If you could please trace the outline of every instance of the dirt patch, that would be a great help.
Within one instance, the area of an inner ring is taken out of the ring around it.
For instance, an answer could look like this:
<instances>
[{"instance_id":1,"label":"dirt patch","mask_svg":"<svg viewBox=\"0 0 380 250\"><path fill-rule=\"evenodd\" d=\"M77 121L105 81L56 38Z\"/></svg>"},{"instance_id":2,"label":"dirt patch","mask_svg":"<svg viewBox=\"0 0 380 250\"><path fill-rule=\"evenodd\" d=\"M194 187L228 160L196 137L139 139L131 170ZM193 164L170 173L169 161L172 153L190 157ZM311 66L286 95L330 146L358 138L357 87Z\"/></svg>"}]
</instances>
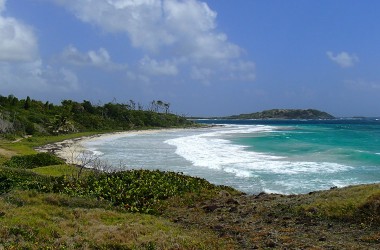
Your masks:
<instances>
[{"instance_id":1,"label":"dirt patch","mask_svg":"<svg viewBox=\"0 0 380 250\"><path fill-rule=\"evenodd\" d=\"M12 151L0 148L0 155L5 157L8 158L12 157L12 156L16 155L16 153Z\"/></svg>"}]
</instances>

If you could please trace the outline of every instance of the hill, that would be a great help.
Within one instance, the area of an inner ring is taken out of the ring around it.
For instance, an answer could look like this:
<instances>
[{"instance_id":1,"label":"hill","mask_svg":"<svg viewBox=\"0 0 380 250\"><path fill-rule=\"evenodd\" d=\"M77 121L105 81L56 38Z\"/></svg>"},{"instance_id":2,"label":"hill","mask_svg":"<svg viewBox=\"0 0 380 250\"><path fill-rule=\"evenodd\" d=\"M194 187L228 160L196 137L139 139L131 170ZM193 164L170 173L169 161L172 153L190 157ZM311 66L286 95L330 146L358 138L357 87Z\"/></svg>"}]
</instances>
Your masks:
<instances>
[{"instance_id":1,"label":"hill","mask_svg":"<svg viewBox=\"0 0 380 250\"><path fill-rule=\"evenodd\" d=\"M233 119L334 119L335 117L325 112L313 109L301 110L303 109L270 109L272 110L267 110L260 112L253 113L247 114L243 114L226 117L224 118Z\"/></svg>"}]
</instances>

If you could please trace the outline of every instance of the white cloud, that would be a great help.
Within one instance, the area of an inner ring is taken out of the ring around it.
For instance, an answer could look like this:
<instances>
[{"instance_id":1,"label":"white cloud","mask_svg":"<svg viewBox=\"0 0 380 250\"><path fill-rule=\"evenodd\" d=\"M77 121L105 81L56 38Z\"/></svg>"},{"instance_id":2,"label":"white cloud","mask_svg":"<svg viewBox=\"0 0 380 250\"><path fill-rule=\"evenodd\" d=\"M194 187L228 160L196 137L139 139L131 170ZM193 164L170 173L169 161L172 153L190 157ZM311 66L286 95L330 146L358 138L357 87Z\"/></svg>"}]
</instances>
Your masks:
<instances>
[{"instance_id":1,"label":"white cloud","mask_svg":"<svg viewBox=\"0 0 380 250\"><path fill-rule=\"evenodd\" d=\"M20 62L16 63L0 62L0 92L7 93L11 93L17 95L24 96L30 93L42 93L65 92L72 92L80 89L78 78L74 72L64 68L56 68L49 66L44 66L41 60L37 60L30 62Z\"/></svg>"},{"instance_id":2,"label":"white cloud","mask_svg":"<svg viewBox=\"0 0 380 250\"><path fill-rule=\"evenodd\" d=\"M0 0L0 61L32 61L37 58L38 50L37 40L35 36L32 28L22 23L18 20L14 18L10 17L5 17L2 15L5 9L6 0Z\"/></svg>"},{"instance_id":3,"label":"white cloud","mask_svg":"<svg viewBox=\"0 0 380 250\"><path fill-rule=\"evenodd\" d=\"M79 90L79 80L75 73L62 67L53 67L44 65L43 61L39 57L37 39L34 33L33 28L13 17L4 16L6 0L0 0L0 93L11 93L21 97L32 94L40 93L49 94L54 93L71 92ZM91 55L94 63L98 63L103 60L107 60L107 54L100 50L99 54L95 53Z\"/></svg>"},{"instance_id":4,"label":"white cloud","mask_svg":"<svg viewBox=\"0 0 380 250\"><path fill-rule=\"evenodd\" d=\"M359 60L359 59L356 55L347 53L348 52L342 52L336 55L335 55L330 51L329 51L326 53L329 59L339 65L340 67L345 68L353 67Z\"/></svg>"},{"instance_id":5,"label":"white cloud","mask_svg":"<svg viewBox=\"0 0 380 250\"><path fill-rule=\"evenodd\" d=\"M175 63L167 60L163 61L157 61L147 56L146 56L141 60L140 61L140 69L150 75L159 75L176 76L178 73L178 69Z\"/></svg>"},{"instance_id":6,"label":"white cloud","mask_svg":"<svg viewBox=\"0 0 380 250\"><path fill-rule=\"evenodd\" d=\"M127 34L133 46L142 50L148 56L140 62L143 62L144 74L173 76L187 72L179 70L179 65L184 68L199 68L206 67L210 72L201 76L203 80L208 74L209 78L219 76L218 72L221 62L228 65L253 64L252 62L242 62L242 48L228 41L227 35L217 30L216 18L218 14L209 8L207 4L198 0L138 0L98 0L94 1L82 0L71 1L61 0L54 1L68 9L84 22L96 25L106 32ZM251 81L255 78L251 66L249 70L245 70L240 66L234 67L224 67L223 70L231 70L231 75L243 74L238 78ZM78 59L88 61L89 55L82 55ZM234 80L238 77L229 77Z\"/></svg>"},{"instance_id":7,"label":"white cloud","mask_svg":"<svg viewBox=\"0 0 380 250\"><path fill-rule=\"evenodd\" d=\"M101 48L96 51L91 50L85 53L81 52L76 48L71 45L64 49L64 50L61 54L61 58L65 61L71 64L82 66L94 66L99 67L105 69L125 69L127 65L120 65L112 62L111 58L107 50L103 48Z\"/></svg>"}]
</instances>

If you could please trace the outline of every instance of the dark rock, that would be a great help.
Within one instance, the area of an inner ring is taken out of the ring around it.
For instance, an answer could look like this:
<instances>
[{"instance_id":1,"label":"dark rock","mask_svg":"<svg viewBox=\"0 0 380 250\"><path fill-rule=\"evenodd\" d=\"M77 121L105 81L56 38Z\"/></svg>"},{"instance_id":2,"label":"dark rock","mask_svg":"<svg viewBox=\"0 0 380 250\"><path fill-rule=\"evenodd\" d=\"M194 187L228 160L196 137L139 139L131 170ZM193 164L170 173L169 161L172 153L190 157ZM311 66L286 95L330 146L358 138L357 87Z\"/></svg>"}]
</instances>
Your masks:
<instances>
[{"instance_id":1,"label":"dark rock","mask_svg":"<svg viewBox=\"0 0 380 250\"><path fill-rule=\"evenodd\" d=\"M326 237L323 237L319 238L319 241L326 241L327 240Z\"/></svg>"},{"instance_id":2,"label":"dark rock","mask_svg":"<svg viewBox=\"0 0 380 250\"><path fill-rule=\"evenodd\" d=\"M206 205L201 208L206 212L213 212L220 207L216 206L218 205L213 204L211 205Z\"/></svg>"},{"instance_id":3,"label":"dark rock","mask_svg":"<svg viewBox=\"0 0 380 250\"><path fill-rule=\"evenodd\" d=\"M222 231L224 228L224 226L220 225L216 225L212 227L213 230L218 231Z\"/></svg>"},{"instance_id":4,"label":"dark rock","mask_svg":"<svg viewBox=\"0 0 380 250\"><path fill-rule=\"evenodd\" d=\"M275 248L277 246L276 242L273 241L273 240L269 240L266 242L266 246L270 248Z\"/></svg>"}]
</instances>

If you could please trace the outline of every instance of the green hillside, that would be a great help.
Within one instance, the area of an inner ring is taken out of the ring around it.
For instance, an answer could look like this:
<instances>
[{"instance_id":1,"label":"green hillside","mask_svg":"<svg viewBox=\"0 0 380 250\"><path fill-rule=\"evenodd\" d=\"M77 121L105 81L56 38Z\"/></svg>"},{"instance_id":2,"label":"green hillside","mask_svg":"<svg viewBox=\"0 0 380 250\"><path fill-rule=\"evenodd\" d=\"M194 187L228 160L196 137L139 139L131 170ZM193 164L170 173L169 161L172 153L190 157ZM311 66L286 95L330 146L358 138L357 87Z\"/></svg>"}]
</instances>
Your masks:
<instances>
[{"instance_id":1,"label":"green hillside","mask_svg":"<svg viewBox=\"0 0 380 250\"><path fill-rule=\"evenodd\" d=\"M267 110L260 112L253 113L247 114L243 114L226 117L226 118L231 119L334 119L334 116L331 115L325 112L313 109L301 110L303 109L270 109L272 110Z\"/></svg>"}]
</instances>

